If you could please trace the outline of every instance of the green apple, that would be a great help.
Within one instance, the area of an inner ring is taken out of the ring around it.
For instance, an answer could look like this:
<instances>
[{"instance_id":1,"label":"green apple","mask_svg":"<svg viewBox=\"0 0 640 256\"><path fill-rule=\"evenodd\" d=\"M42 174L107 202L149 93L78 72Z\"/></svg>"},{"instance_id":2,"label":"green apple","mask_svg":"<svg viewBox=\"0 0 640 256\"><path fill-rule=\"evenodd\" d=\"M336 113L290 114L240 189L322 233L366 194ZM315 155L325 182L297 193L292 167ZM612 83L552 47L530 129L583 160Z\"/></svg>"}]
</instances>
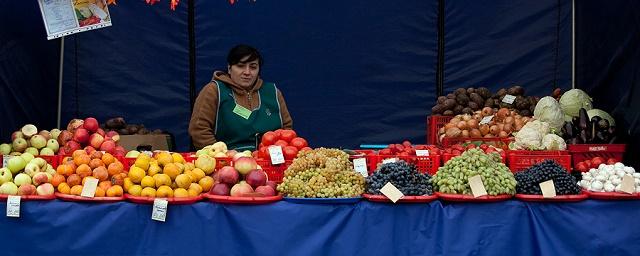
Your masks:
<instances>
[{"instance_id":1,"label":"green apple","mask_svg":"<svg viewBox=\"0 0 640 256\"><path fill-rule=\"evenodd\" d=\"M57 173L56 169L53 168L52 165L48 164L47 165L44 169L44 173L45 172L51 175L55 175Z\"/></svg>"},{"instance_id":2,"label":"green apple","mask_svg":"<svg viewBox=\"0 0 640 256\"><path fill-rule=\"evenodd\" d=\"M27 152L20 154L20 157L24 159L27 163L34 159L34 154L28 152ZM35 154L36 156L37 154L37 153Z\"/></svg>"},{"instance_id":3,"label":"green apple","mask_svg":"<svg viewBox=\"0 0 640 256\"><path fill-rule=\"evenodd\" d=\"M51 137L51 139L57 140L58 137L61 132L61 130L60 130L56 128L57 129L53 129L50 131Z\"/></svg>"},{"instance_id":4,"label":"green apple","mask_svg":"<svg viewBox=\"0 0 640 256\"><path fill-rule=\"evenodd\" d=\"M25 149L25 153L29 153L34 156L39 154L39 150L37 148L33 147L27 147L29 148Z\"/></svg>"},{"instance_id":5,"label":"green apple","mask_svg":"<svg viewBox=\"0 0 640 256\"><path fill-rule=\"evenodd\" d=\"M16 186L20 186L24 184L31 184L31 177L28 175L24 173L20 173L14 177L14 182Z\"/></svg>"},{"instance_id":6,"label":"green apple","mask_svg":"<svg viewBox=\"0 0 640 256\"><path fill-rule=\"evenodd\" d=\"M0 155L7 155L11 153L12 146L10 144L4 143L2 144L0 144Z\"/></svg>"},{"instance_id":7,"label":"green apple","mask_svg":"<svg viewBox=\"0 0 640 256\"><path fill-rule=\"evenodd\" d=\"M51 149L53 152L57 152L59 149L59 144L57 140L55 139L50 139L47 141L46 148L47 148Z\"/></svg>"},{"instance_id":8,"label":"green apple","mask_svg":"<svg viewBox=\"0 0 640 256\"><path fill-rule=\"evenodd\" d=\"M11 172L8 168L4 167L6 168L0 168L0 185L4 184L5 183L13 180L13 176Z\"/></svg>"},{"instance_id":9,"label":"green apple","mask_svg":"<svg viewBox=\"0 0 640 256\"><path fill-rule=\"evenodd\" d=\"M39 155L50 156L51 156L55 155L55 152L50 148L46 147L41 149Z\"/></svg>"},{"instance_id":10,"label":"green apple","mask_svg":"<svg viewBox=\"0 0 640 256\"><path fill-rule=\"evenodd\" d=\"M127 158L137 158L139 156L140 152L136 150L132 150L128 152L127 153L125 156Z\"/></svg>"},{"instance_id":11,"label":"green apple","mask_svg":"<svg viewBox=\"0 0 640 256\"><path fill-rule=\"evenodd\" d=\"M42 169L46 167L48 163L47 163L45 159L38 157L35 158L28 162L37 164L40 169Z\"/></svg>"},{"instance_id":12,"label":"green apple","mask_svg":"<svg viewBox=\"0 0 640 256\"><path fill-rule=\"evenodd\" d=\"M28 146L28 145L27 141L23 138L16 138L12 143L12 148L14 152L24 152L24 151Z\"/></svg>"},{"instance_id":13,"label":"green apple","mask_svg":"<svg viewBox=\"0 0 640 256\"><path fill-rule=\"evenodd\" d=\"M31 177L33 177L36 173L40 172L41 168L38 165L38 164L30 162L30 163L27 164L24 169L24 173L25 173ZM17 183L16 185L18 185Z\"/></svg>"},{"instance_id":14,"label":"green apple","mask_svg":"<svg viewBox=\"0 0 640 256\"><path fill-rule=\"evenodd\" d=\"M38 149L44 148L47 144L47 139L43 136L39 134L35 134L37 135L33 135L30 139L30 145L35 148Z\"/></svg>"},{"instance_id":15,"label":"green apple","mask_svg":"<svg viewBox=\"0 0 640 256\"><path fill-rule=\"evenodd\" d=\"M12 182L6 182L0 186L0 194L17 195L18 193L18 187Z\"/></svg>"},{"instance_id":16,"label":"green apple","mask_svg":"<svg viewBox=\"0 0 640 256\"><path fill-rule=\"evenodd\" d=\"M27 163L21 156L16 156L10 158L7 163L7 166L12 173L12 174L16 174L24 169Z\"/></svg>"}]
</instances>

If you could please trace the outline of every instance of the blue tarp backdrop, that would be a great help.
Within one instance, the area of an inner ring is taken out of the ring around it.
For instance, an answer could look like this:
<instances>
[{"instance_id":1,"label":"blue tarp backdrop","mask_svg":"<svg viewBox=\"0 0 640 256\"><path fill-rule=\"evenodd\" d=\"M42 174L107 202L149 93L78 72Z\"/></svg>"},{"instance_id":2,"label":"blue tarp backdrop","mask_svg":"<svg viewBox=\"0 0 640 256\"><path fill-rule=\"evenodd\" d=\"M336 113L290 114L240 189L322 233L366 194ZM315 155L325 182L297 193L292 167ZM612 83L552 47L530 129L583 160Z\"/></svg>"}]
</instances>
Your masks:
<instances>
[{"instance_id":1,"label":"blue tarp backdrop","mask_svg":"<svg viewBox=\"0 0 640 256\"><path fill-rule=\"evenodd\" d=\"M540 1L496 1L443 0L443 12L439 13L439 1L408 0L401 3L380 1L261 1L241 1L232 6L226 1L183 1L174 13L165 4L148 6L142 1L122 1L110 8L114 26L66 37L62 124L74 117L96 116L101 122L110 117L122 116L131 123L144 123L148 128L167 130L175 135L179 152L189 150L188 123L190 116L190 74L194 74L196 94L211 79L212 71L226 68L225 58L229 48L238 43L253 44L261 50L266 61L261 74L265 80L275 82L284 94L294 119L294 128L314 146L355 147L362 143L393 143L408 139L418 144L425 141L425 120L437 96L436 72L442 64L444 94L458 87L485 86L494 89L519 84L535 95L547 95L554 86L569 88L571 81L571 6L569 1L546 0ZM59 40L47 41L36 1L2 1L0 11L3 29L0 33L0 50L3 61L0 67L1 118L0 135L7 141L11 132L26 123L35 123L45 129L55 126L55 109ZM630 42L623 49L613 43L603 44L597 49L580 49L578 81L602 81L593 77L611 77L606 85L621 85L615 88L627 88L633 79L631 75L618 76L616 70L639 70L632 62L617 61L602 70L598 55L634 48ZM578 10L577 19L600 24L602 30L623 35L622 31L609 30L605 23L589 20L598 9L595 1L586 1ZM618 19L622 22L637 20L636 3L606 3L609 11L627 10ZM443 62L438 64L438 15L444 15ZM194 4L194 52L189 49L188 4ZM585 42L604 42L602 33L584 33L577 38ZM195 67L190 70L189 53L195 54ZM580 82L599 94L604 91L585 82ZM614 106L607 104L602 109L612 110Z\"/></svg>"}]
</instances>

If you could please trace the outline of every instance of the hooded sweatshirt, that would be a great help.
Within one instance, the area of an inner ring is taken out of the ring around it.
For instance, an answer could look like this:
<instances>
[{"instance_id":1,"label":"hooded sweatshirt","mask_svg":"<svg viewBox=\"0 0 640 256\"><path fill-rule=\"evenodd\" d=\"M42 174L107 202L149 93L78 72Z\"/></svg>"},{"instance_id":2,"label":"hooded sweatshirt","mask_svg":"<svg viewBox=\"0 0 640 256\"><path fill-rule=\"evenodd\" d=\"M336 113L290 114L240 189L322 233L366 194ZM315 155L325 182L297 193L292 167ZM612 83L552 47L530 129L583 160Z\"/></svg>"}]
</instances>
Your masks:
<instances>
[{"instance_id":1,"label":"hooded sweatshirt","mask_svg":"<svg viewBox=\"0 0 640 256\"><path fill-rule=\"evenodd\" d=\"M194 146L199 149L216 142L215 132L217 113L217 109L219 101L218 94L218 86L213 80L223 82L228 85L232 89L236 103L249 110L253 110L259 107L259 101L258 90L263 86L263 81L259 76L251 89L244 88L233 82L227 73L220 71L215 71L211 82L206 85L201 91L196 99L193 110L188 130L193 142ZM292 129L292 119L288 110L281 91L277 89L277 96L280 107L280 112L282 120L282 129ZM221 82L219 86L224 86Z\"/></svg>"}]
</instances>

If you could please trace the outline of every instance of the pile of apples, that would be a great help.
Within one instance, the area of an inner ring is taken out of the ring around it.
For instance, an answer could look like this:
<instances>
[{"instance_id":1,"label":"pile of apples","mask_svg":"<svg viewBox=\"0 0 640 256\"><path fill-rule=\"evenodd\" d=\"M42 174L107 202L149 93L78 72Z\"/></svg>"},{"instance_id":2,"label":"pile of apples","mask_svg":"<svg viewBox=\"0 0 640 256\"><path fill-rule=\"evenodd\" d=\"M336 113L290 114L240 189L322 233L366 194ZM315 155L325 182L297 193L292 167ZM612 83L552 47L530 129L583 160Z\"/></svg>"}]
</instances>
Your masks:
<instances>
[{"instance_id":1,"label":"pile of apples","mask_svg":"<svg viewBox=\"0 0 640 256\"><path fill-rule=\"evenodd\" d=\"M124 178L128 175L124 171L124 164L118 160L118 158L107 152L103 153L101 151L75 150L70 157L64 157L60 165L56 168L56 172L51 181L52 185L55 186L58 192L64 194L80 196L84 185L88 177L92 177L100 180L96 189L94 197L119 197L123 195Z\"/></svg>"},{"instance_id":2,"label":"pile of apples","mask_svg":"<svg viewBox=\"0 0 640 256\"><path fill-rule=\"evenodd\" d=\"M103 129L99 128L99 124L97 120L91 116L83 120L79 119L72 119L67 126L67 129L61 132L57 139L59 144L61 147L58 152L59 155L69 155L77 150L82 149L90 153L97 150L107 152L115 156L123 156L127 153L125 149L117 144L120 138L119 134L113 130L106 133Z\"/></svg>"},{"instance_id":3,"label":"pile of apples","mask_svg":"<svg viewBox=\"0 0 640 256\"><path fill-rule=\"evenodd\" d=\"M56 172L54 168L42 158L36 157L29 153L24 153L19 156L13 156L8 161L7 166L0 168L0 194L15 195L41 195L45 196L54 194L54 186L51 184L53 176Z\"/></svg>"},{"instance_id":4,"label":"pile of apples","mask_svg":"<svg viewBox=\"0 0 640 256\"><path fill-rule=\"evenodd\" d=\"M33 155L55 155L59 149L59 144L57 139L61 131L57 129L52 129L51 132L45 130L39 131L35 125L27 124L18 131L13 132L11 136L12 143L10 144L6 143L0 144L0 155L11 155L16 156L22 153L27 152Z\"/></svg>"},{"instance_id":5,"label":"pile of apples","mask_svg":"<svg viewBox=\"0 0 640 256\"><path fill-rule=\"evenodd\" d=\"M270 155L268 149L271 145L281 146L283 154L285 160L293 160L297 155L299 151L311 150L307 143L306 139L297 136L297 134L294 130L282 129L278 129L278 130L266 132L262 137L259 145L258 150L253 153L253 157L261 159L270 160Z\"/></svg>"},{"instance_id":6,"label":"pile of apples","mask_svg":"<svg viewBox=\"0 0 640 256\"><path fill-rule=\"evenodd\" d=\"M196 160L195 163L187 163L180 153L158 152L153 158L145 154L139 154L134 163L129 169L128 174L124 181L124 186L127 193L133 196L139 196L153 198L194 197L198 196L205 191L209 191L213 185L214 181L210 175L214 170L216 166L216 159L207 155L203 155Z\"/></svg>"},{"instance_id":7,"label":"pile of apples","mask_svg":"<svg viewBox=\"0 0 640 256\"><path fill-rule=\"evenodd\" d=\"M213 195L225 196L242 197L269 196L276 196L276 183L273 181L268 181L268 176L257 163L255 159L251 157L242 156L233 161L233 166L225 166L214 173L213 177L215 181L215 184L209 193Z\"/></svg>"}]
</instances>

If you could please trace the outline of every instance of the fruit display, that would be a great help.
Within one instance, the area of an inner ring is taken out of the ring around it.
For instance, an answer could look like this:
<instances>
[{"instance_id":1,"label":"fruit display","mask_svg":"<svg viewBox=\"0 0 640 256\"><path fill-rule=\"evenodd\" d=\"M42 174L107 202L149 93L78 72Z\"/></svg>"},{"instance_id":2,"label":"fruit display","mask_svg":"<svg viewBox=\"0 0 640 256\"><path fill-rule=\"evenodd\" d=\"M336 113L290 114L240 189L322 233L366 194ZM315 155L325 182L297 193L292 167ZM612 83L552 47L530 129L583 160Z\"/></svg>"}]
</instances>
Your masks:
<instances>
[{"instance_id":1,"label":"fruit display","mask_svg":"<svg viewBox=\"0 0 640 256\"><path fill-rule=\"evenodd\" d=\"M398 162L382 164L374 173L366 178L366 193L379 195L381 194L380 189L389 182L392 184L405 195L414 195L418 196L425 195L429 195L433 194L432 186L430 181L431 177L427 174L423 174L418 171L415 166L399 160Z\"/></svg>"},{"instance_id":2,"label":"fruit display","mask_svg":"<svg viewBox=\"0 0 640 256\"><path fill-rule=\"evenodd\" d=\"M80 196L84 185L88 177L96 178L99 182L95 192L95 197L123 197L123 189L127 175L125 171L123 163L115 156L107 152L96 151L76 150L71 156L65 157L56 169L56 173L52 179L52 185L57 188L57 192L68 195Z\"/></svg>"},{"instance_id":3,"label":"fruit display","mask_svg":"<svg viewBox=\"0 0 640 256\"><path fill-rule=\"evenodd\" d=\"M356 197L364 193L365 185L365 178L360 174L354 171L352 163L349 160L349 155L340 150L336 149L319 148L311 150L302 150L285 171L285 176L282 183L277 186L277 190L287 197L310 198L341 198Z\"/></svg>"},{"instance_id":4,"label":"fruit display","mask_svg":"<svg viewBox=\"0 0 640 256\"><path fill-rule=\"evenodd\" d=\"M214 181L212 177L207 175L212 174L216 166L216 162L215 158L205 155L198 158L194 163L186 162L180 153L159 152L156 156L151 157L146 154L140 154L136 159L134 163L129 169L127 176L124 180L124 187L128 195L139 197L156 198L177 198L196 197L208 191L213 187Z\"/></svg>"},{"instance_id":5,"label":"fruit display","mask_svg":"<svg viewBox=\"0 0 640 256\"><path fill-rule=\"evenodd\" d=\"M276 182L270 181L267 173L258 166L254 158L243 156L234 161L232 166L226 166L215 172L213 176L215 183L209 193L210 195L240 197L253 197L276 196Z\"/></svg>"},{"instance_id":6,"label":"fruit display","mask_svg":"<svg viewBox=\"0 0 640 256\"><path fill-rule=\"evenodd\" d=\"M58 137L58 142L61 147L58 153L60 155L69 155L78 150L83 149L89 153L96 150L107 152L115 156L125 156L126 150L117 144L120 138L118 133L114 131L105 132L103 129L99 128L99 124L97 120L91 116L83 120L79 119L73 119L67 124L67 129L62 131Z\"/></svg>"},{"instance_id":7,"label":"fruit display","mask_svg":"<svg viewBox=\"0 0 640 256\"><path fill-rule=\"evenodd\" d=\"M554 185L557 195L573 195L581 193L581 189L576 180L570 173L556 162L548 160L537 164L521 172L515 173L515 178L517 182L516 188L517 194L543 195L539 184L549 180L553 180Z\"/></svg>"},{"instance_id":8,"label":"fruit display","mask_svg":"<svg viewBox=\"0 0 640 256\"><path fill-rule=\"evenodd\" d=\"M54 187L52 184L52 180L57 171L43 158L35 157L31 154L26 152L18 156L13 156L8 161L7 166L0 168L0 194L9 195L23 195L27 196L31 195L50 196L54 194Z\"/></svg>"},{"instance_id":9,"label":"fruit display","mask_svg":"<svg viewBox=\"0 0 640 256\"><path fill-rule=\"evenodd\" d=\"M469 143L461 143L448 147L443 150L445 164L451 157L460 156L464 151L476 148L481 149L485 153L489 154L494 152L499 154L504 162L505 157L506 159L506 154L504 149L490 145L486 143L480 142L473 142Z\"/></svg>"},{"instance_id":10,"label":"fruit display","mask_svg":"<svg viewBox=\"0 0 640 256\"><path fill-rule=\"evenodd\" d=\"M621 192L621 186L622 180L625 175L631 175L634 179L634 185L636 194L640 192L640 173L636 173L634 167L626 166L622 163L619 162L614 164L601 164L596 168L592 168L587 172L582 172L582 180L578 183L583 189L596 192Z\"/></svg>"},{"instance_id":11,"label":"fruit display","mask_svg":"<svg viewBox=\"0 0 640 256\"><path fill-rule=\"evenodd\" d=\"M219 141L211 145L208 145L201 149L196 152L196 157L203 155L209 155L210 157L223 158L236 158L244 156L248 157L252 157L252 152L248 150L243 151L239 152L233 149L229 150L224 142Z\"/></svg>"},{"instance_id":12,"label":"fruit display","mask_svg":"<svg viewBox=\"0 0 640 256\"><path fill-rule=\"evenodd\" d=\"M472 112L469 114L458 115L451 119L445 126L440 128L438 132L438 138L440 142L445 138L506 138L512 136L512 133L520 131L531 118L526 116L520 115L516 111L503 108L496 110L490 107L485 107L481 110ZM486 123L481 124L483 118L492 116L491 120Z\"/></svg>"},{"instance_id":13,"label":"fruit display","mask_svg":"<svg viewBox=\"0 0 640 256\"><path fill-rule=\"evenodd\" d=\"M599 157L595 157L590 159L578 162L574 168L576 171L583 172L587 172L592 168L597 168L602 164L613 165L619 161L613 158L603 159L605 158Z\"/></svg>"},{"instance_id":14,"label":"fruit display","mask_svg":"<svg viewBox=\"0 0 640 256\"><path fill-rule=\"evenodd\" d=\"M461 156L455 157L448 161L444 166L439 168L437 174L433 176L432 181L435 190L442 193L455 194L471 194L471 189L467 179L480 174L487 193L492 196L507 194L511 195L515 194L516 182L513 175L509 169L501 162L500 155L496 153L486 154L481 149L471 149L464 152Z\"/></svg>"},{"instance_id":15,"label":"fruit display","mask_svg":"<svg viewBox=\"0 0 640 256\"><path fill-rule=\"evenodd\" d=\"M404 156L416 156L416 150L429 150L429 154L438 155L441 153L439 148L433 145L414 145L409 141L405 140L400 144L390 144L385 148L378 151L377 154L387 156L391 155Z\"/></svg>"},{"instance_id":16,"label":"fruit display","mask_svg":"<svg viewBox=\"0 0 640 256\"><path fill-rule=\"evenodd\" d=\"M148 129L142 124L127 124L123 117L117 117L109 119L104 123L100 126L105 132L114 131L121 135L133 135L137 134L141 135L152 134L164 134L167 133L159 129L156 129L152 131Z\"/></svg>"},{"instance_id":17,"label":"fruit display","mask_svg":"<svg viewBox=\"0 0 640 256\"><path fill-rule=\"evenodd\" d=\"M619 139L616 132L614 119L605 112L599 110L593 109L588 111L584 108L580 108L578 117L573 117L571 121L565 122L562 128L563 140L564 138L567 144L610 144L617 143Z\"/></svg>"},{"instance_id":18,"label":"fruit display","mask_svg":"<svg viewBox=\"0 0 640 256\"><path fill-rule=\"evenodd\" d=\"M35 125L27 124L19 130L12 133L11 138L11 143L6 143L0 144L0 155L12 155L16 156L22 153L27 152L33 155L46 155L51 156L56 154L60 148L57 139L61 131L57 129L53 129L50 131L44 130L38 131L38 129Z\"/></svg>"},{"instance_id":19,"label":"fruit display","mask_svg":"<svg viewBox=\"0 0 640 256\"><path fill-rule=\"evenodd\" d=\"M283 154L285 160L293 160L297 156L299 151L311 150L306 140L302 137L298 137L297 133L293 130L285 129L279 129L274 131L269 131L263 134L258 149L254 153L254 157L267 160L271 160L268 148L273 145L281 146Z\"/></svg>"},{"instance_id":20,"label":"fruit display","mask_svg":"<svg viewBox=\"0 0 640 256\"><path fill-rule=\"evenodd\" d=\"M519 86L512 86L511 88L505 89L500 89L497 93L493 94L486 87L474 88L459 88L445 96L438 97L436 105L432 109L432 115L440 115L451 116L463 114L471 115L476 111L483 109L485 107L492 108L505 108L512 109L518 114L522 116L532 116L534 108L539 98L531 96L525 96L525 91L523 87ZM504 98L507 94L516 97L512 104L502 102Z\"/></svg>"}]
</instances>

